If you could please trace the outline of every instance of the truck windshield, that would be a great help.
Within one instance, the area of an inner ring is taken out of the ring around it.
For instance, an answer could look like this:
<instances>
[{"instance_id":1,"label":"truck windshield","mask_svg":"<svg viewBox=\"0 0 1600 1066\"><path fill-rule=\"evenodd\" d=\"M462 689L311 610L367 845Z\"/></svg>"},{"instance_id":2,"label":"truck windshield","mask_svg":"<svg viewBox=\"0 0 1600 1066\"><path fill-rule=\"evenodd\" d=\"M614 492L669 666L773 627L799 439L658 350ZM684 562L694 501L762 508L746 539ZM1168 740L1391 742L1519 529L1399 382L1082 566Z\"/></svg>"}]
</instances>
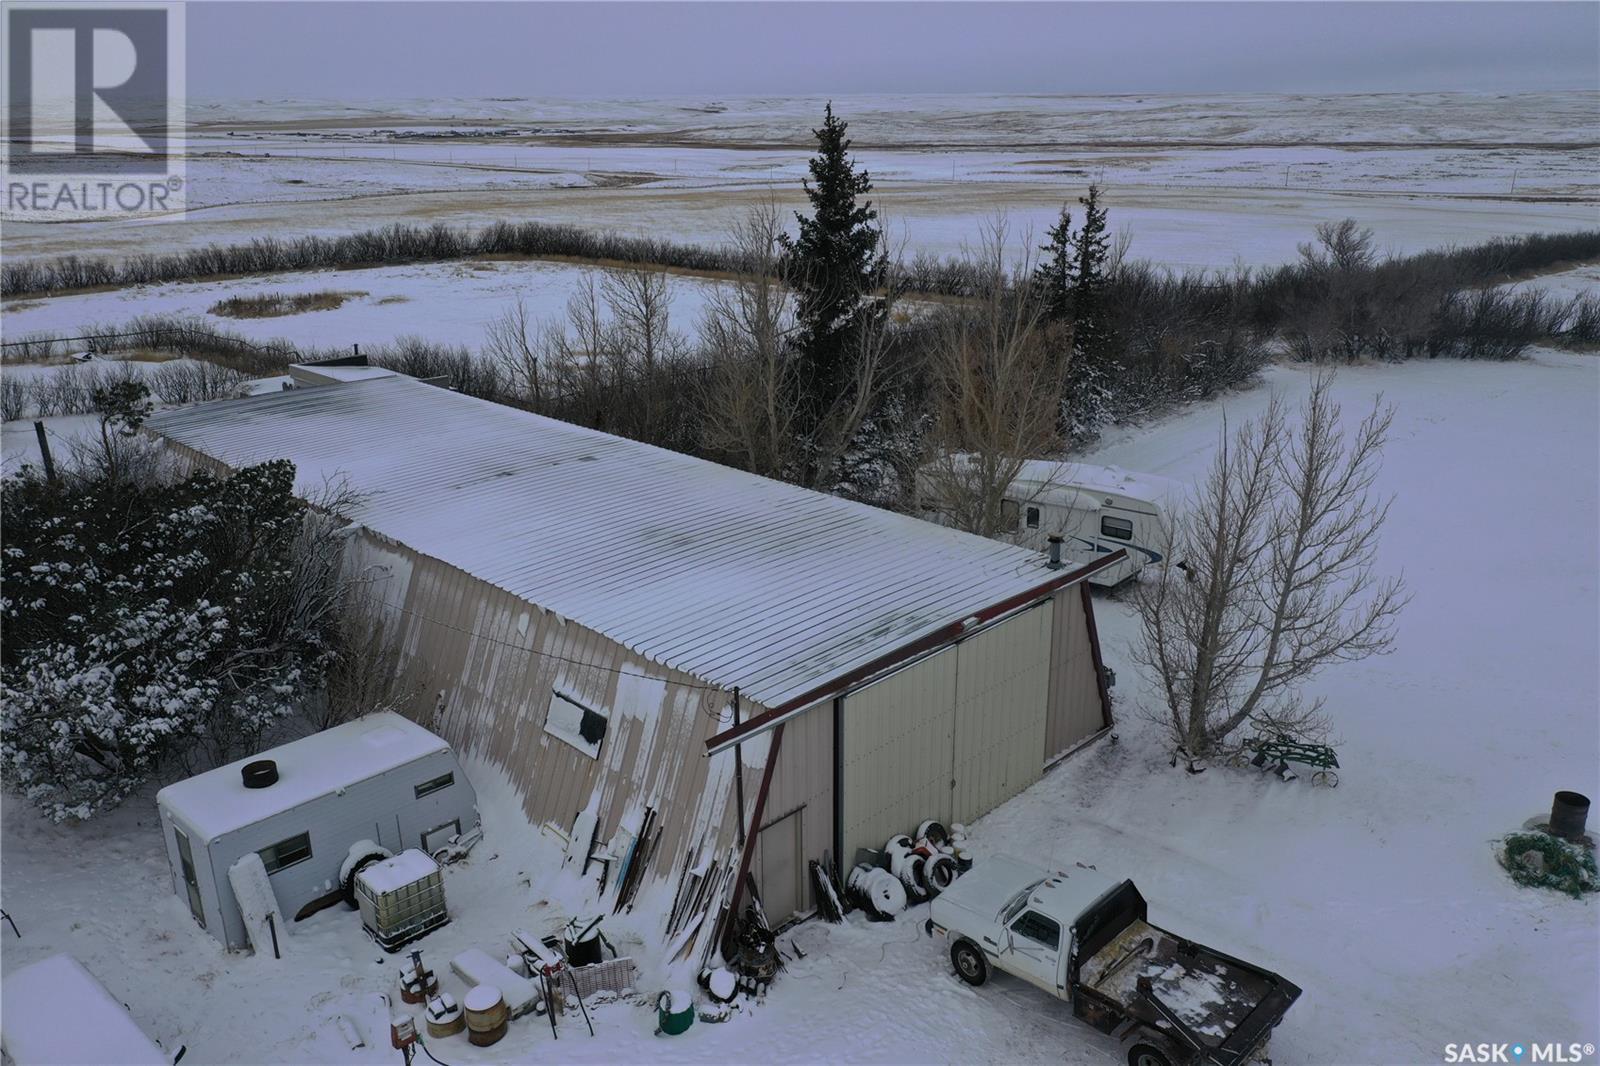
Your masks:
<instances>
[{"instance_id":1,"label":"truck windshield","mask_svg":"<svg viewBox=\"0 0 1600 1066\"><path fill-rule=\"evenodd\" d=\"M1008 924L1023 907L1034 890L1048 878L1039 878L1030 883L1010 897L1001 912L1001 924Z\"/></svg>"}]
</instances>

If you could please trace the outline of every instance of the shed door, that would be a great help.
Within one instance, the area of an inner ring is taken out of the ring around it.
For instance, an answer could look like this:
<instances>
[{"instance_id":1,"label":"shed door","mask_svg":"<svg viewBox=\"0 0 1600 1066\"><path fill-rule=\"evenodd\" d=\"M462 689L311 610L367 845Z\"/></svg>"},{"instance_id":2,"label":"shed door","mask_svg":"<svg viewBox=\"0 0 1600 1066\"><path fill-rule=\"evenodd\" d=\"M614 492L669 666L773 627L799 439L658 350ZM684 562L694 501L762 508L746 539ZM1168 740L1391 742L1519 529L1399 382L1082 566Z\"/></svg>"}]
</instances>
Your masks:
<instances>
[{"instance_id":1,"label":"shed door","mask_svg":"<svg viewBox=\"0 0 1600 1066\"><path fill-rule=\"evenodd\" d=\"M1107 710L1103 705L1089 636L1086 612L1093 608L1082 589L1067 588L1055 595L1052 667L1044 753L1047 765L1109 725Z\"/></svg>"},{"instance_id":2,"label":"shed door","mask_svg":"<svg viewBox=\"0 0 1600 1066\"><path fill-rule=\"evenodd\" d=\"M1050 673L1051 607L1045 603L981 632L958 645L952 804L948 815L953 821L968 822L1012 797L1039 778L1045 741L1046 712Z\"/></svg>"},{"instance_id":3,"label":"shed door","mask_svg":"<svg viewBox=\"0 0 1600 1066\"><path fill-rule=\"evenodd\" d=\"M758 875L764 912L773 923L780 923L805 907L805 891L802 879L807 869L801 855L803 807L767 825L758 833Z\"/></svg>"},{"instance_id":4,"label":"shed door","mask_svg":"<svg viewBox=\"0 0 1600 1066\"><path fill-rule=\"evenodd\" d=\"M892 835L913 833L922 820L967 821L980 816L1037 780L1041 772L1050 666L1051 609L1046 602L845 697L841 737L843 768L841 795L844 833L841 870L852 866L857 848L881 849Z\"/></svg>"},{"instance_id":5,"label":"shed door","mask_svg":"<svg viewBox=\"0 0 1600 1066\"><path fill-rule=\"evenodd\" d=\"M841 873L853 866L856 849L863 847L879 849L895 834L914 832L919 821L930 818L948 821L953 746L957 648L949 648L846 696L842 713L842 800L843 854L837 858Z\"/></svg>"}]
</instances>

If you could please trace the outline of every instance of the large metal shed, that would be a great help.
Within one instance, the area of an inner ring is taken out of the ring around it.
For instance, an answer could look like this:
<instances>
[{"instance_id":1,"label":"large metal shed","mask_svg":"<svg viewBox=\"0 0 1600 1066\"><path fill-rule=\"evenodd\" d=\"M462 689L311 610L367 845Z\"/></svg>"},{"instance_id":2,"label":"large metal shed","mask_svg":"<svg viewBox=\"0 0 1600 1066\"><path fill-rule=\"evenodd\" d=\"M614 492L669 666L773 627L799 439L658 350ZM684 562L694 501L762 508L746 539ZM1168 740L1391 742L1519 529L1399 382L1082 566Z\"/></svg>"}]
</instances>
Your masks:
<instances>
[{"instance_id":1,"label":"large metal shed","mask_svg":"<svg viewBox=\"0 0 1600 1066\"><path fill-rule=\"evenodd\" d=\"M1022 790L1056 759L1110 727L1110 712L1085 578L1095 568L1052 569L1044 555L474 398L399 376L209 404L153 416L147 426L195 463L223 471L276 458L293 461L304 489L339 480L359 493L348 560L388 619L421 695L411 711L465 753L498 765L520 789L528 818L570 827L580 811L593 813L602 842L635 831L647 806L662 832L651 873L664 878L728 850L753 873L773 919L811 908L805 861L881 842L927 816L968 821Z\"/></svg>"}]
</instances>

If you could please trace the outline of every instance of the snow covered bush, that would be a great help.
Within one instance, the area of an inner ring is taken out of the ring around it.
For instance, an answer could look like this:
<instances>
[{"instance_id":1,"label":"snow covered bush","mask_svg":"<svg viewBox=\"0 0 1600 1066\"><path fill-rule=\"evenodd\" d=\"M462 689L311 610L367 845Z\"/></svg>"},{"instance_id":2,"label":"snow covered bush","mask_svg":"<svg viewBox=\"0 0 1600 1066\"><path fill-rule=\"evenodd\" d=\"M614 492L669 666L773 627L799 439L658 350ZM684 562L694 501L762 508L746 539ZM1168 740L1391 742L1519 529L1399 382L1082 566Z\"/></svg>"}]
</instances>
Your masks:
<instances>
[{"instance_id":1,"label":"snow covered bush","mask_svg":"<svg viewBox=\"0 0 1600 1066\"><path fill-rule=\"evenodd\" d=\"M3 492L7 542L0 556L1 604L6 638L0 650L0 766L7 785L26 795L56 820L90 817L115 805L165 768L223 759L255 748L271 727L296 711L306 691L320 686L329 656L338 600L332 539L318 531L327 524L293 494L293 465L278 461L243 469L225 480L201 472L182 480L137 482L101 477L67 478L58 486L32 475L7 480Z\"/></svg>"},{"instance_id":2,"label":"snow covered bush","mask_svg":"<svg viewBox=\"0 0 1600 1066\"><path fill-rule=\"evenodd\" d=\"M1580 898L1587 893L1600 892L1600 872L1592 849L1537 830L1512 833L1499 842L1497 853L1502 866L1516 883L1523 886L1553 889L1575 898Z\"/></svg>"}]
</instances>

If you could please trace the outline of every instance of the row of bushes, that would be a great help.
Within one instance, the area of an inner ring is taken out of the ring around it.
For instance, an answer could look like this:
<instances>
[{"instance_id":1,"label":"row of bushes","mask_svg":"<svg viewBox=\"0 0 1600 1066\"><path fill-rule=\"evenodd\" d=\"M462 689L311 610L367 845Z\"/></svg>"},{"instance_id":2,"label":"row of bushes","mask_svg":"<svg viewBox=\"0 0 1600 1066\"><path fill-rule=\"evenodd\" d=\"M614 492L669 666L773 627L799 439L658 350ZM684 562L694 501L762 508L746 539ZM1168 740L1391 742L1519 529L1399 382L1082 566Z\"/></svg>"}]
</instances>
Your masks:
<instances>
[{"instance_id":1,"label":"row of bushes","mask_svg":"<svg viewBox=\"0 0 1600 1066\"><path fill-rule=\"evenodd\" d=\"M155 396L170 404L187 404L235 396L248 376L236 370L205 361L185 360L169 362L103 361L58 367L50 373L26 381L9 374L0 380L0 419L7 421L30 417L87 414L97 411L94 394L126 381L142 381Z\"/></svg>"},{"instance_id":2,"label":"row of bushes","mask_svg":"<svg viewBox=\"0 0 1600 1066\"><path fill-rule=\"evenodd\" d=\"M188 356L203 359L249 376L268 376L281 373L288 363L308 358L285 343L259 343L217 327L200 317L164 314L141 315L124 324L96 324L65 334L40 332L5 341L3 361L7 363L48 363L86 352L101 354L142 352L158 355Z\"/></svg>"},{"instance_id":3,"label":"row of bushes","mask_svg":"<svg viewBox=\"0 0 1600 1066\"><path fill-rule=\"evenodd\" d=\"M549 258L562 257L702 271L724 271L737 266L732 254L723 249L538 222L499 222L477 231L440 225L415 226L396 223L377 229L330 237L309 235L288 239L261 237L242 244L216 245L165 254L141 254L118 262L106 258L75 256L5 262L0 268L0 295L8 298L98 287L116 287L237 275L252 275L335 268L354 268L508 255Z\"/></svg>"},{"instance_id":4,"label":"row of bushes","mask_svg":"<svg viewBox=\"0 0 1600 1066\"><path fill-rule=\"evenodd\" d=\"M424 226L395 223L381 228L334 236L261 237L242 244L218 245L162 254L145 253L122 260L72 255L47 259L10 260L0 266L0 296L11 298L83 289L334 268L356 268L504 255L578 259L711 272L734 271L743 265L734 249L592 230L568 224L500 221L478 230L435 224ZM1554 266L1600 259L1600 229L1497 238L1475 245L1437 250L1380 261L1369 255L1363 269L1425 277L1457 286L1496 283ZM897 266L895 283L905 291L918 294L962 296L976 292L982 270L966 256L941 258L924 252ZM1265 326L1286 311L1285 299L1316 279L1303 263L1249 274L1252 314Z\"/></svg>"}]
</instances>

